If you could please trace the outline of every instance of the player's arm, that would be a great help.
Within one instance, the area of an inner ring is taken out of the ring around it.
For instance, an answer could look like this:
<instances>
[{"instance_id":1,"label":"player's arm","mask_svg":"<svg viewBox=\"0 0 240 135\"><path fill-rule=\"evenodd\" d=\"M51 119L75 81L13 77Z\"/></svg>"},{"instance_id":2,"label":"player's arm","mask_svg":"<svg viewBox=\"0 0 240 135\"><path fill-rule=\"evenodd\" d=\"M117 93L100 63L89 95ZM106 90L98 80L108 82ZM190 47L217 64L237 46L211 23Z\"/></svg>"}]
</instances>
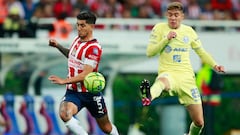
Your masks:
<instances>
[{"instance_id":1,"label":"player's arm","mask_svg":"<svg viewBox=\"0 0 240 135\"><path fill-rule=\"evenodd\" d=\"M84 67L83 71L81 73L74 77L68 78L66 79L66 83L64 84L75 83L80 82L84 80L85 76L89 74L91 72L93 72L94 68L90 65L85 64Z\"/></svg>"},{"instance_id":2,"label":"player's arm","mask_svg":"<svg viewBox=\"0 0 240 135\"><path fill-rule=\"evenodd\" d=\"M220 72L225 72L225 70L223 66L217 64L211 55L207 52L201 47L202 48L195 49L195 51L201 59L203 63L209 64L215 71Z\"/></svg>"},{"instance_id":3,"label":"player's arm","mask_svg":"<svg viewBox=\"0 0 240 135\"><path fill-rule=\"evenodd\" d=\"M86 75L93 71L94 68L90 65L84 65L84 67L83 72L82 72L76 76L74 77L64 78L66 79L62 78L58 77L59 76L53 75L49 76L49 78L48 78L52 83L57 84L63 85L64 84L68 84L75 83L83 81Z\"/></svg>"},{"instance_id":4,"label":"player's arm","mask_svg":"<svg viewBox=\"0 0 240 135\"><path fill-rule=\"evenodd\" d=\"M157 26L155 26L152 31L150 36L149 41L147 48L146 55L149 57L153 56L161 52L163 49L171 39L176 37L176 33L171 31L170 31L166 37L162 38L161 31L160 33L160 28Z\"/></svg>"},{"instance_id":5,"label":"player's arm","mask_svg":"<svg viewBox=\"0 0 240 135\"><path fill-rule=\"evenodd\" d=\"M49 46L51 46L57 48L64 56L68 58L69 50L69 49L64 47L58 43L55 39L50 39L49 42Z\"/></svg>"},{"instance_id":6,"label":"player's arm","mask_svg":"<svg viewBox=\"0 0 240 135\"><path fill-rule=\"evenodd\" d=\"M212 67L213 67L218 64L216 62L211 55L202 47L198 47L200 48L195 48L194 50L198 55L202 61L204 63L208 64Z\"/></svg>"},{"instance_id":7,"label":"player's arm","mask_svg":"<svg viewBox=\"0 0 240 135\"><path fill-rule=\"evenodd\" d=\"M197 54L201 60L203 64L204 63L210 65L212 67L213 67L218 64L216 62L213 58L202 46L202 44L197 34L193 29L189 27L191 29L188 29L188 32L191 36L192 34L192 39L193 39L191 43L191 46L193 49Z\"/></svg>"},{"instance_id":8,"label":"player's arm","mask_svg":"<svg viewBox=\"0 0 240 135\"><path fill-rule=\"evenodd\" d=\"M198 55L202 61L202 62L210 65L215 71L220 72L226 73L225 72L225 70L223 66L217 64L216 62L210 54L203 48L199 39L198 38L192 42L192 47L194 50Z\"/></svg>"},{"instance_id":9,"label":"player's arm","mask_svg":"<svg viewBox=\"0 0 240 135\"><path fill-rule=\"evenodd\" d=\"M207 52L201 47L202 48L195 49L195 51L201 59L203 63L209 64L214 70L218 72L222 72L225 73L225 71L224 66L220 65L217 64L211 55Z\"/></svg>"}]
</instances>

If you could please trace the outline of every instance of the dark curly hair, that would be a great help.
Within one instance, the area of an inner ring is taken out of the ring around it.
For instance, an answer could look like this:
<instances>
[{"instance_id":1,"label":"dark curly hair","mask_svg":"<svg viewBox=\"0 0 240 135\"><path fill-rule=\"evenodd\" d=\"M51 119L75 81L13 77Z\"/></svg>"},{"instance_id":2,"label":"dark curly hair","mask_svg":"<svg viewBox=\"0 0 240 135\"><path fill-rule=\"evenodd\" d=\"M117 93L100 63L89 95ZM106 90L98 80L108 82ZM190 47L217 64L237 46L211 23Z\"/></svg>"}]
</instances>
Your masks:
<instances>
[{"instance_id":1,"label":"dark curly hair","mask_svg":"<svg viewBox=\"0 0 240 135\"><path fill-rule=\"evenodd\" d=\"M96 21L97 18L95 14L89 11L82 11L77 15L77 19L80 20L86 20L86 23L91 24L95 24L96 22Z\"/></svg>"}]
</instances>

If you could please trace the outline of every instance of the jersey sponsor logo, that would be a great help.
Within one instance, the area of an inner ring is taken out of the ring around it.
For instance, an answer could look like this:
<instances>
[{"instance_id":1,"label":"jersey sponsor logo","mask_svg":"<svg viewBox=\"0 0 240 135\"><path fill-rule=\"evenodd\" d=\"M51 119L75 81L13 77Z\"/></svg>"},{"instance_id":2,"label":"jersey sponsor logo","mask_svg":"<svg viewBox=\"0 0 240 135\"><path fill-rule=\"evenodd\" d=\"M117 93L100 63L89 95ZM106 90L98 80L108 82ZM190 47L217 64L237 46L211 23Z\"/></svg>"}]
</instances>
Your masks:
<instances>
[{"instance_id":1,"label":"jersey sponsor logo","mask_svg":"<svg viewBox=\"0 0 240 135\"><path fill-rule=\"evenodd\" d=\"M168 45L167 44L164 51L167 53L170 53L172 50L172 48Z\"/></svg>"},{"instance_id":2,"label":"jersey sponsor logo","mask_svg":"<svg viewBox=\"0 0 240 135\"><path fill-rule=\"evenodd\" d=\"M174 48L173 51L176 52L187 52L189 50L186 48Z\"/></svg>"},{"instance_id":3,"label":"jersey sponsor logo","mask_svg":"<svg viewBox=\"0 0 240 135\"><path fill-rule=\"evenodd\" d=\"M96 60L98 59L98 56L92 55L88 55L89 59Z\"/></svg>"},{"instance_id":4,"label":"jersey sponsor logo","mask_svg":"<svg viewBox=\"0 0 240 135\"><path fill-rule=\"evenodd\" d=\"M166 46L164 51L167 53L170 53L171 51L178 52L187 52L188 50L188 48L174 48L174 49L170 46L168 45Z\"/></svg>"},{"instance_id":5,"label":"jersey sponsor logo","mask_svg":"<svg viewBox=\"0 0 240 135\"><path fill-rule=\"evenodd\" d=\"M72 58L74 57L69 57L68 64L69 67L76 67L74 68L82 70L83 69L83 65L82 61Z\"/></svg>"}]
</instances>

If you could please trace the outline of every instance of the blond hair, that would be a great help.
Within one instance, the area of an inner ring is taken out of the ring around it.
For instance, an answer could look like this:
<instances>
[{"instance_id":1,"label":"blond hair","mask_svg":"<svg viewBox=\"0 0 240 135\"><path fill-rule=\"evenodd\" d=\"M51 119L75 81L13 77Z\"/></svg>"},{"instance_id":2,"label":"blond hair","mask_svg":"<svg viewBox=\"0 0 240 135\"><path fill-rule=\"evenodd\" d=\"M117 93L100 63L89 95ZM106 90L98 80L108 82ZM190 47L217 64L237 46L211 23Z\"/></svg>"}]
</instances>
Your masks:
<instances>
[{"instance_id":1,"label":"blond hair","mask_svg":"<svg viewBox=\"0 0 240 135\"><path fill-rule=\"evenodd\" d=\"M174 2L170 3L167 7L167 10L170 10L175 9L183 12L184 9L182 3L178 2Z\"/></svg>"}]
</instances>

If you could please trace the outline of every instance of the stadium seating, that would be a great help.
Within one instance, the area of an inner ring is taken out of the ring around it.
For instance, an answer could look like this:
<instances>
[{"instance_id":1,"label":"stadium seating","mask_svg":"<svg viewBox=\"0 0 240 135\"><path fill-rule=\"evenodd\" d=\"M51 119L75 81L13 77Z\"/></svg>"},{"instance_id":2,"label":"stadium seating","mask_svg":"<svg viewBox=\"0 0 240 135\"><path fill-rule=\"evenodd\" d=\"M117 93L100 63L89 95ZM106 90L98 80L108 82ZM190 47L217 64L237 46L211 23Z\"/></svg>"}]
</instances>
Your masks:
<instances>
[{"instance_id":1,"label":"stadium seating","mask_svg":"<svg viewBox=\"0 0 240 135\"><path fill-rule=\"evenodd\" d=\"M4 99L4 103L3 101L1 108L1 112L3 116L6 121L9 121L9 125L8 123L4 134L5 135L20 135L23 133L20 133L19 127L18 125L16 116L14 108L15 101L14 99L14 95L11 93L7 93L3 95Z\"/></svg>"},{"instance_id":2,"label":"stadium seating","mask_svg":"<svg viewBox=\"0 0 240 135\"><path fill-rule=\"evenodd\" d=\"M23 96L24 100L21 103L21 105L19 111L21 115L25 118L26 123L27 127L26 125L26 132L25 130L24 134L31 135L40 135L42 134L39 128L39 127L36 114L35 113L34 105L34 101L33 97L27 94Z\"/></svg>"},{"instance_id":3,"label":"stadium seating","mask_svg":"<svg viewBox=\"0 0 240 135\"><path fill-rule=\"evenodd\" d=\"M73 135L68 129L65 130L61 128L60 122L57 114L56 113L56 105L54 97L48 95L39 97L35 97L31 95L27 94L21 96L17 96L11 93L7 93L2 96L0 96L2 100L1 99L0 106L0 111L5 121L8 121L4 131L3 135ZM95 119L87 112L85 117L87 122L88 131L90 135L105 135L98 126ZM78 119L77 115L75 119ZM21 119L21 115L22 117L24 119Z\"/></svg>"},{"instance_id":4,"label":"stadium seating","mask_svg":"<svg viewBox=\"0 0 240 135\"><path fill-rule=\"evenodd\" d=\"M0 111L3 117L3 118L7 123L6 127L5 128L4 134L7 133L11 132L10 131L11 126L10 125L10 121L9 123L10 119L9 116L6 111L6 104L4 101L2 102L1 103Z\"/></svg>"},{"instance_id":5,"label":"stadium seating","mask_svg":"<svg viewBox=\"0 0 240 135\"><path fill-rule=\"evenodd\" d=\"M64 133L60 130L59 123L56 116L54 106L55 108L54 103L55 103L53 97L49 96L44 96L43 98L43 102L41 103L40 114L45 118L47 125L47 131L43 134L48 135L63 135Z\"/></svg>"}]
</instances>

